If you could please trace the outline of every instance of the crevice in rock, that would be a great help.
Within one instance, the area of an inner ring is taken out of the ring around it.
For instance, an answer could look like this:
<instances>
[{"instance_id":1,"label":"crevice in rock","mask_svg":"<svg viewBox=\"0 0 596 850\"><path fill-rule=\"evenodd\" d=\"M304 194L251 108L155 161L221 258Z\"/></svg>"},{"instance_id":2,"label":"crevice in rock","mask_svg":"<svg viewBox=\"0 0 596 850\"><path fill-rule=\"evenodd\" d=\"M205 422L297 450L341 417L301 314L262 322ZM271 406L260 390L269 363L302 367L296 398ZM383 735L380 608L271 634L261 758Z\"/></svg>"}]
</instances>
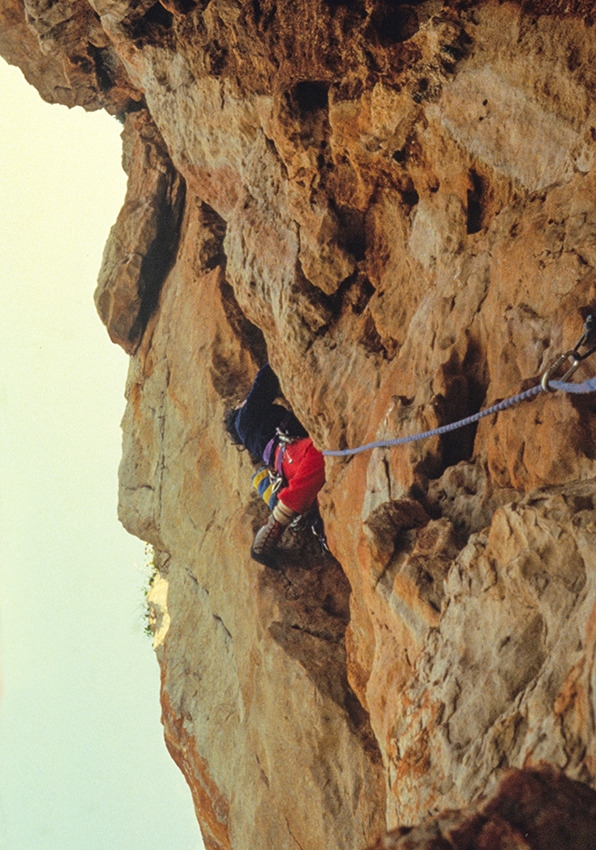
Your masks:
<instances>
[{"instance_id":1,"label":"crevice in rock","mask_svg":"<svg viewBox=\"0 0 596 850\"><path fill-rule=\"evenodd\" d=\"M473 424L459 429L451 433L444 434L442 438L443 469L455 465L463 460L469 460L472 454L477 425ZM448 400L444 400L444 405L443 410L450 410L450 405Z\"/></svg>"},{"instance_id":2,"label":"crevice in rock","mask_svg":"<svg viewBox=\"0 0 596 850\"><path fill-rule=\"evenodd\" d=\"M366 276L357 272L345 279L334 294L330 296L323 296L323 300L326 307L330 312L335 320L339 319L345 309L351 309L353 313L358 315L363 313L375 291L374 286Z\"/></svg>"},{"instance_id":3,"label":"crevice in rock","mask_svg":"<svg viewBox=\"0 0 596 850\"><path fill-rule=\"evenodd\" d=\"M463 361L454 353L448 362L442 366L442 382L445 388L444 392L438 394L434 404L441 425L447 425L476 414L481 410L485 400L488 382L485 374L486 366L483 354L477 342L470 338ZM472 458L478 423L473 423L441 435L442 469L430 477L437 478L449 467Z\"/></svg>"},{"instance_id":4,"label":"crevice in rock","mask_svg":"<svg viewBox=\"0 0 596 850\"><path fill-rule=\"evenodd\" d=\"M402 43L413 37L419 28L419 21L415 6L419 4L415 2L408 4L396 4L387 0L382 0L375 4L370 15L365 35L378 45L386 47Z\"/></svg>"},{"instance_id":5,"label":"crevice in rock","mask_svg":"<svg viewBox=\"0 0 596 850\"><path fill-rule=\"evenodd\" d=\"M115 70L115 55L112 50L105 48L98 48L89 42L88 48L89 54L94 65L98 85L101 91L105 92L110 90L114 84Z\"/></svg>"},{"instance_id":6,"label":"crevice in rock","mask_svg":"<svg viewBox=\"0 0 596 850\"><path fill-rule=\"evenodd\" d=\"M217 624L223 633L225 640L229 642L233 640L232 635L222 619L222 617L217 614L213 613L212 615L213 619Z\"/></svg>"},{"instance_id":7,"label":"crevice in rock","mask_svg":"<svg viewBox=\"0 0 596 850\"><path fill-rule=\"evenodd\" d=\"M329 554L325 555L315 549L318 543L305 540L297 550L292 547L290 560L281 571L266 570L261 577L262 585L275 593L278 618L268 627L272 638L305 672L323 698L330 699L343 711L349 724L373 762L380 762L381 756L367 713L358 700L348 682L345 633L350 617L349 608L350 585L339 563Z\"/></svg>"},{"instance_id":8,"label":"crevice in rock","mask_svg":"<svg viewBox=\"0 0 596 850\"><path fill-rule=\"evenodd\" d=\"M158 236L152 243L142 260L139 279L142 283L142 298L138 314L131 328L129 337L132 341L140 338L158 304L162 286L175 261L180 234L180 224L185 198L185 184L180 176L176 175L164 201L159 208L156 229Z\"/></svg>"},{"instance_id":9,"label":"crevice in rock","mask_svg":"<svg viewBox=\"0 0 596 850\"><path fill-rule=\"evenodd\" d=\"M147 105L144 97L137 101L129 99L124 108L115 114L115 118L123 125L125 125L127 114L130 114L147 110Z\"/></svg>"},{"instance_id":10,"label":"crevice in rock","mask_svg":"<svg viewBox=\"0 0 596 850\"><path fill-rule=\"evenodd\" d=\"M203 46L203 55L206 72L212 76L221 76L226 68L228 57L228 48L220 42L217 38L213 38Z\"/></svg>"},{"instance_id":11,"label":"crevice in rock","mask_svg":"<svg viewBox=\"0 0 596 850\"><path fill-rule=\"evenodd\" d=\"M174 15L159 2L155 2L143 15L134 17L123 24L123 28L132 41L139 47L150 44L169 42L172 35L172 29L174 21Z\"/></svg>"},{"instance_id":12,"label":"crevice in rock","mask_svg":"<svg viewBox=\"0 0 596 850\"><path fill-rule=\"evenodd\" d=\"M367 276L359 276L359 290L357 299L351 303L352 309L354 313L361 314L368 305L369 301L376 291L374 287Z\"/></svg>"},{"instance_id":13,"label":"crevice in rock","mask_svg":"<svg viewBox=\"0 0 596 850\"><path fill-rule=\"evenodd\" d=\"M361 343L364 349L372 354L380 355L386 359L391 359L395 352L389 349L379 333L373 315L369 310L364 318L361 334Z\"/></svg>"},{"instance_id":14,"label":"crevice in rock","mask_svg":"<svg viewBox=\"0 0 596 850\"><path fill-rule=\"evenodd\" d=\"M337 239L338 244L350 253L358 263L365 258L367 242L366 231L365 213L361 211L337 204L331 200L330 205L337 219L339 226L339 231Z\"/></svg>"},{"instance_id":15,"label":"crevice in rock","mask_svg":"<svg viewBox=\"0 0 596 850\"><path fill-rule=\"evenodd\" d=\"M248 350L256 363L260 366L267 362L268 357L266 343L262 331L247 319L237 301L232 286L222 277L220 288L223 309L232 332L240 342L243 348ZM230 395L227 391L223 395Z\"/></svg>"},{"instance_id":16,"label":"crevice in rock","mask_svg":"<svg viewBox=\"0 0 596 850\"><path fill-rule=\"evenodd\" d=\"M261 19L263 14L261 4L258 0L251 0L252 7L253 11L253 17L256 24L258 25Z\"/></svg>"},{"instance_id":17,"label":"crevice in rock","mask_svg":"<svg viewBox=\"0 0 596 850\"><path fill-rule=\"evenodd\" d=\"M404 204L407 209L408 215L412 210L419 202L419 194L412 183L411 187L407 187L402 193L402 199Z\"/></svg>"},{"instance_id":18,"label":"crevice in rock","mask_svg":"<svg viewBox=\"0 0 596 850\"><path fill-rule=\"evenodd\" d=\"M183 215L186 204L186 184L172 164L162 139L149 114L144 111L138 112L133 116L131 111L127 118L123 138L123 167L129 177L125 201L105 246L95 294L96 306L112 340L132 354L136 351L146 327L158 304L163 283L176 259Z\"/></svg>"},{"instance_id":19,"label":"crevice in rock","mask_svg":"<svg viewBox=\"0 0 596 850\"><path fill-rule=\"evenodd\" d=\"M473 169L470 173L471 188L467 192L467 233L472 234L477 233L483 229L483 222L484 218L487 188L485 179L477 172Z\"/></svg>"},{"instance_id":20,"label":"crevice in rock","mask_svg":"<svg viewBox=\"0 0 596 850\"><path fill-rule=\"evenodd\" d=\"M196 259L201 271L209 271L219 265L225 267L226 259L223 244L226 232L226 222L206 203L200 202L199 218L202 230L201 242L198 247Z\"/></svg>"},{"instance_id":21,"label":"crevice in rock","mask_svg":"<svg viewBox=\"0 0 596 850\"><path fill-rule=\"evenodd\" d=\"M290 96L295 104L299 112L302 119L303 119L321 110L328 110L328 106L329 84L321 81L315 81L305 80L297 83L290 92Z\"/></svg>"}]
</instances>

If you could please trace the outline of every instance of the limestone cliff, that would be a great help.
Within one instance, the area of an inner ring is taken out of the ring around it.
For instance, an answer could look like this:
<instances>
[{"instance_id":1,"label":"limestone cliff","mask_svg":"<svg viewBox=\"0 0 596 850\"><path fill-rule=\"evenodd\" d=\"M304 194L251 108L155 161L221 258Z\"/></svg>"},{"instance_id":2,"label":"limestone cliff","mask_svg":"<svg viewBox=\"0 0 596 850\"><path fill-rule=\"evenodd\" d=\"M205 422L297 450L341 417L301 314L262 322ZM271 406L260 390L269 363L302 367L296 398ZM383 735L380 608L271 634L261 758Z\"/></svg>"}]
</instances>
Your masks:
<instances>
[{"instance_id":1,"label":"limestone cliff","mask_svg":"<svg viewBox=\"0 0 596 850\"><path fill-rule=\"evenodd\" d=\"M223 410L245 394L259 365L270 359L286 398L321 448L337 448L420 431L461 418L536 383L545 368L579 339L586 314L596 311L596 23L588 0L459 1L317 0L1 0L0 49L49 100L107 110L125 119L123 162L129 178L125 204L106 246L95 302L112 338L131 355L120 479L120 517L128 530L154 545L158 570L151 594L166 743L191 788L206 848L244 850L392 847L596 847L596 488L596 398L547 393L451 435L328 461L321 505L333 558L305 546L280 574L260 567L247 557L252 535L265 510L250 493L251 463L226 442L221 425ZM573 843L543 826L556 822L575 824ZM580 366L576 381L594 374L596 355ZM515 820L512 795L525 813Z\"/></svg>"}]
</instances>

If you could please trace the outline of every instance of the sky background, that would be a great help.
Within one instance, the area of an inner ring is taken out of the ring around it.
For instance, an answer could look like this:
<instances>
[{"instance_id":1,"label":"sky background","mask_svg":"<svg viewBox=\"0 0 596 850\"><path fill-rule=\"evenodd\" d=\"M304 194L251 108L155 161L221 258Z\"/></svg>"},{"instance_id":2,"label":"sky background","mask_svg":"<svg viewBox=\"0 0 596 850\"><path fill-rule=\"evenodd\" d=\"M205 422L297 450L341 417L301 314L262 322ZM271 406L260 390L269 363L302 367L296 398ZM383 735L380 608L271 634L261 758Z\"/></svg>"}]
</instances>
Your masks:
<instances>
[{"instance_id":1,"label":"sky background","mask_svg":"<svg viewBox=\"0 0 596 850\"><path fill-rule=\"evenodd\" d=\"M165 747L160 719L158 666L145 627L143 586L148 582L143 544L126 533L117 520L117 473L128 356L111 342L96 313L93 296L104 244L125 196L125 176L121 168L121 125L110 115L45 104L19 71L0 60L0 450L0 846L4 850L198 850L202 845L188 787Z\"/></svg>"}]
</instances>

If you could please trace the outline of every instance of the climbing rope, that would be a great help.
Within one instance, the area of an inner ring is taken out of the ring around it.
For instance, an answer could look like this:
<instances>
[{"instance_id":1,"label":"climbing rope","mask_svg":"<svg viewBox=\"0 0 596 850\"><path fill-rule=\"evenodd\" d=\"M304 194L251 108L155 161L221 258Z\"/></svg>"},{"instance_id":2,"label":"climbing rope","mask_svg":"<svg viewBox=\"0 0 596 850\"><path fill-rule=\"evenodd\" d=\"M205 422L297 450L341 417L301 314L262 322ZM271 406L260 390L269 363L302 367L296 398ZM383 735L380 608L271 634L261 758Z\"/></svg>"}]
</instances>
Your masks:
<instances>
[{"instance_id":1,"label":"climbing rope","mask_svg":"<svg viewBox=\"0 0 596 850\"><path fill-rule=\"evenodd\" d=\"M458 421L423 432L398 438L374 441L357 447L340 450L322 450L323 456L352 456L376 448L387 448L402 445L451 432L477 422L486 417L503 411L535 397L541 393L558 391L577 394L596 392L596 376L578 385L567 380L573 375L583 360L596 351L596 321L591 314L586 319L582 336L571 350L559 356L545 372L538 384L510 398L503 400L488 408ZM552 380L552 376L558 371L566 361L571 361L571 365L560 381ZM580 348L588 348L582 354Z\"/></svg>"}]
</instances>

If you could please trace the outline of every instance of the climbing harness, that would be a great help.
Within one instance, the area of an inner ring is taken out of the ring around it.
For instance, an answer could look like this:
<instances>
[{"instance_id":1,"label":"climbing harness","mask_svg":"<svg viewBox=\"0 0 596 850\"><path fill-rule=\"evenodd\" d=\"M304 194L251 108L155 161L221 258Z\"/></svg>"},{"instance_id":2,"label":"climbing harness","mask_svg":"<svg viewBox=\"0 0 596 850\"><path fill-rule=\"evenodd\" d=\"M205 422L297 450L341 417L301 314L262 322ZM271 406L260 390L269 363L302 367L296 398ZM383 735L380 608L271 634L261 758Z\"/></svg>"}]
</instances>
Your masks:
<instances>
[{"instance_id":1,"label":"climbing harness","mask_svg":"<svg viewBox=\"0 0 596 850\"><path fill-rule=\"evenodd\" d=\"M283 473L283 463L287 447L297 441L298 437L294 437L277 427L275 436L267 445L263 454L264 459L267 465L258 469L252 477L252 483L259 495L272 511L278 500L278 493L286 483Z\"/></svg>"},{"instance_id":2,"label":"climbing harness","mask_svg":"<svg viewBox=\"0 0 596 850\"><path fill-rule=\"evenodd\" d=\"M596 392L596 376L580 384L571 383L567 380L572 376L583 361L596 351L596 319L590 314L585 321L583 334L573 349L559 356L546 371L537 385L475 414L458 421L424 432L399 438L375 441L353 448L338 450L323 450L322 455L339 457L354 455L376 448L387 448L405 444L444 434L477 422L486 417L505 410L534 397L545 391L550 392L558 391L579 394ZM564 363L571 360L571 365L560 380L552 380L553 376L560 370ZM579 351L583 348L587 348L584 352Z\"/></svg>"},{"instance_id":3,"label":"climbing harness","mask_svg":"<svg viewBox=\"0 0 596 850\"><path fill-rule=\"evenodd\" d=\"M273 454L274 463L269 462L270 467L274 469L280 482L283 481L283 464L288 446L296 442L298 438L290 435L279 428L277 428ZM274 451L277 447L277 452Z\"/></svg>"}]
</instances>

